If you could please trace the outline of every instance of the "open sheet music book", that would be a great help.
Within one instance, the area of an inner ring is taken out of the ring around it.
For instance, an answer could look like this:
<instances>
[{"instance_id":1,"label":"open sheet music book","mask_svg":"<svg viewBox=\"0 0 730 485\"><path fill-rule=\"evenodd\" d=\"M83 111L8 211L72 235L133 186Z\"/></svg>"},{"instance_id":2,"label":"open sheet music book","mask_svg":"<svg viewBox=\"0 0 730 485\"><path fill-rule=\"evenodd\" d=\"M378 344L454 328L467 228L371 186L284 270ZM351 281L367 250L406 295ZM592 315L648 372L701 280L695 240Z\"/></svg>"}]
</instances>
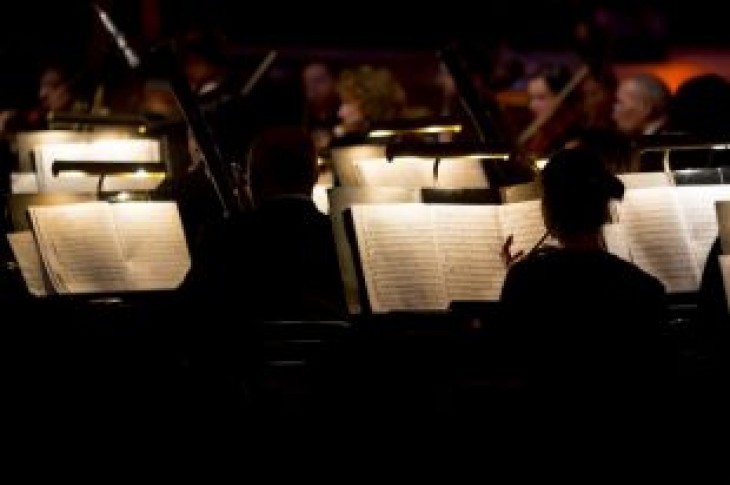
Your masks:
<instances>
[{"instance_id":1,"label":"open sheet music book","mask_svg":"<svg viewBox=\"0 0 730 485\"><path fill-rule=\"evenodd\" d=\"M434 173L434 161L417 158L401 157L389 162L384 158L364 158L353 162L357 186L392 187L412 187L416 188L427 187L452 188L488 188L488 182L484 169L480 160L471 158L441 159L438 165L437 173Z\"/></svg>"},{"instance_id":2,"label":"open sheet music book","mask_svg":"<svg viewBox=\"0 0 730 485\"><path fill-rule=\"evenodd\" d=\"M514 249L529 251L542 237L545 231L541 215L539 200L505 205L397 204L353 205L352 216L361 267L371 310L378 313L392 311L446 310L452 301L498 301L507 268L501 258L501 250L507 235L514 234Z\"/></svg>"},{"instance_id":3,"label":"open sheet music book","mask_svg":"<svg viewBox=\"0 0 730 485\"><path fill-rule=\"evenodd\" d=\"M718 234L718 227L715 206L717 200L730 200L730 185L700 185L696 186L675 186L627 189L623 201L615 205L615 222L611 236L606 238L609 251L626 258L659 279L670 293L693 292L698 290L702 273L710 248Z\"/></svg>"},{"instance_id":4,"label":"open sheet music book","mask_svg":"<svg viewBox=\"0 0 730 485\"><path fill-rule=\"evenodd\" d=\"M331 220L337 248L340 269L342 276L348 310L353 314L361 313L362 308L360 297L360 282L357 277L357 272L353 258L353 250L351 246L355 242L348 240L345 219L345 211L356 204L378 204L415 203L420 201L420 190L412 188L388 187L337 187L329 190L328 194Z\"/></svg>"},{"instance_id":5,"label":"open sheet music book","mask_svg":"<svg viewBox=\"0 0 730 485\"><path fill-rule=\"evenodd\" d=\"M31 293L38 295L50 293L77 294L174 289L180 285L192 265L177 206L174 202L132 202L112 204L103 201L54 206L35 206L28 209L32 232L10 234L9 239Z\"/></svg>"}]
</instances>

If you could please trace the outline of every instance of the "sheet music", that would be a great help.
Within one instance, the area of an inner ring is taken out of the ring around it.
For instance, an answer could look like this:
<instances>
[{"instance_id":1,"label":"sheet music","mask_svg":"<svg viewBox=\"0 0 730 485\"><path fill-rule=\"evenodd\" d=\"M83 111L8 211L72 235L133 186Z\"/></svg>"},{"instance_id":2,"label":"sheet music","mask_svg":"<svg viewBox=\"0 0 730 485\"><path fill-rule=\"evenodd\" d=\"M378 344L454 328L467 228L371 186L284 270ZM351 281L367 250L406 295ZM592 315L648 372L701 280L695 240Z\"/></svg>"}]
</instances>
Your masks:
<instances>
[{"instance_id":1,"label":"sheet music","mask_svg":"<svg viewBox=\"0 0 730 485\"><path fill-rule=\"evenodd\" d=\"M45 296L52 292L47 283L44 277L43 267L38 248L33 235L29 230L15 233L8 233L7 236L12 250L20 268L23 278L30 293L36 296Z\"/></svg>"},{"instance_id":2,"label":"sheet music","mask_svg":"<svg viewBox=\"0 0 730 485\"><path fill-rule=\"evenodd\" d=\"M368 158L353 161L358 174L359 185L382 187L433 187L435 183L433 173L433 162L420 159L400 158L390 162L383 158Z\"/></svg>"},{"instance_id":3,"label":"sheet music","mask_svg":"<svg viewBox=\"0 0 730 485\"><path fill-rule=\"evenodd\" d=\"M330 157L333 165L336 178L340 186L347 187L361 186L362 182L359 178L359 172L355 164L356 160L378 158L385 161L385 145L355 145L353 146L333 147L330 151Z\"/></svg>"},{"instance_id":4,"label":"sheet music","mask_svg":"<svg viewBox=\"0 0 730 485\"><path fill-rule=\"evenodd\" d=\"M443 272L447 301L464 300L498 300L505 277L506 270L500 256L504 238L500 227L499 206L481 205L465 205L435 204L430 206L433 216L433 224L440 263Z\"/></svg>"},{"instance_id":5,"label":"sheet music","mask_svg":"<svg viewBox=\"0 0 730 485\"><path fill-rule=\"evenodd\" d=\"M687 292L696 291L699 286L699 278L687 227L683 220L680 207L673 187L658 187L627 190L623 201L617 206L619 221L623 226L632 261L644 270L658 278L665 286L668 292Z\"/></svg>"},{"instance_id":6,"label":"sheet music","mask_svg":"<svg viewBox=\"0 0 730 485\"><path fill-rule=\"evenodd\" d=\"M104 201L63 205L29 207L29 212L42 260L53 288L59 293L89 293L168 289L177 287L190 269L190 259L176 203L170 202L131 202L112 205Z\"/></svg>"},{"instance_id":7,"label":"sheet music","mask_svg":"<svg viewBox=\"0 0 730 485\"><path fill-rule=\"evenodd\" d=\"M646 188L664 186L671 186L672 184L668 175L666 172L642 172L638 173L625 173L617 175L624 185L627 190L629 189Z\"/></svg>"},{"instance_id":8,"label":"sheet music","mask_svg":"<svg viewBox=\"0 0 730 485\"><path fill-rule=\"evenodd\" d=\"M502 199L504 203L513 203L534 200L540 200L541 198L542 187L539 181L532 181L525 183L517 184L500 188Z\"/></svg>"},{"instance_id":9,"label":"sheet music","mask_svg":"<svg viewBox=\"0 0 730 485\"><path fill-rule=\"evenodd\" d=\"M175 288L180 285L191 266L191 262L177 206L174 202L128 202L111 205L122 251L122 257L128 272L133 290L154 290Z\"/></svg>"},{"instance_id":10,"label":"sheet music","mask_svg":"<svg viewBox=\"0 0 730 485\"><path fill-rule=\"evenodd\" d=\"M42 258L53 286L58 293L89 293L122 291L131 286L122 258L122 249L118 242L113 216L108 204L104 202L91 202L58 206L30 207L29 212Z\"/></svg>"},{"instance_id":11,"label":"sheet music","mask_svg":"<svg viewBox=\"0 0 730 485\"><path fill-rule=\"evenodd\" d=\"M488 181L480 159L468 158L459 158L457 159L442 159L439 164L438 171L438 177L434 185L440 188L488 188Z\"/></svg>"},{"instance_id":12,"label":"sheet music","mask_svg":"<svg viewBox=\"0 0 730 485\"><path fill-rule=\"evenodd\" d=\"M511 210L499 205L404 204L353 206L353 214L366 284L373 311L404 310L445 310L451 301L459 300L476 301L495 301L499 299L506 272L501 256L501 250L506 237L503 227L508 227L522 244L532 246L542 237L544 230L537 200L516 205Z\"/></svg>"},{"instance_id":13,"label":"sheet music","mask_svg":"<svg viewBox=\"0 0 730 485\"><path fill-rule=\"evenodd\" d=\"M11 175L11 194L33 194L38 193L39 189L38 180L38 175L34 172L13 172Z\"/></svg>"},{"instance_id":14,"label":"sheet music","mask_svg":"<svg viewBox=\"0 0 730 485\"><path fill-rule=\"evenodd\" d=\"M603 226L602 231L604 242L608 251L613 254L631 263L631 252L625 235L623 225L616 223L610 223Z\"/></svg>"},{"instance_id":15,"label":"sheet music","mask_svg":"<svg viewBox=\"0 0 730 485\"><path fill-rule=\"evenodd\" d=\"M676 188L683 214L688 226L693 249L700 275L703 270L711 247L718 235L718 223L715 205L716 201L726 200L730 201L730 185L702 185L700 186L680 186Z\"/></svg>"},{"instance_id":16,"label":"sheet music","mask_svg":"<svg viewBox=\"0 0 730 485\"><path fill-rule=\"evenodd\" d=\"M355 230L367 289L372 310L378 312L393 310L414 310L445 309L448 302L435 242L430 210L427 206L419 204L398 204L394 205L356 205L352 207Z\"/></svg>"},{"instance_id":17,"label":"sheet music","mask_svg":"<svg viewBox=\"0 0 730 485\"><path fill-rule=\"evenodd\" d=\"M471 158L443 159L439 161L437 178L434 177L435 160L411 157L400 157L390 162L383 158L367 158L354 161L358 176L359 185L386 187L410 187L419 188L428 187L451 188L488 188L488 181L480 160Z\"/></svg>"},{"instance_id":18,"label":"sheet music","mask_svg":"<svg viewBox=\"0 0 730 485\"><path fill-rule=\"evenodd\" d=\"M395 203L418 202L420 197L420 190L397 187L336 187L328 191L329 211L336 243L339 263L343 281L348 308L351 313L356 314L361 312L359 285L355 264L352 257L353 252L346 233L343 211L357 204Z\"/></svg>"},{"instance_id":19,"label":"sheet music","mask_svg":"<svg viewBox=\"0 0 730 485\"><path fill-rule=\"evenodd\" d=\"M533 249L544 235L546 230L544 224L541 209L541 203L538 199L528 201L506 204L500 206L500 224L502 229L503 243L510 234L514 236L512 250L515 252L522 250L526 253Z\"/></svg>"}]
</instances>

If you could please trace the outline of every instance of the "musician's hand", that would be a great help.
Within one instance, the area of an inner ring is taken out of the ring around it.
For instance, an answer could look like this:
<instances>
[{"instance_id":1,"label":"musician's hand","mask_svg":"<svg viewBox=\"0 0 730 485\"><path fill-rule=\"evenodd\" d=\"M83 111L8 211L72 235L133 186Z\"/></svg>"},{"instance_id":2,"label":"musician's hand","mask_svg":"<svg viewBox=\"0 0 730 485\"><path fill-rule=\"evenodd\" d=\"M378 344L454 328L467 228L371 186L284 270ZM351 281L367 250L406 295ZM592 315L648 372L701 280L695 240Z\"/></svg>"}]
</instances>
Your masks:
<instances>
[{"instance_id":1,"label":"musician's hand","mask_svg":"<svg viewBox=\"0 0 730 485\"><path fill-rule=\"evenodd\" d=\"M524 251L520 250L513 254L511 252L511 247L513 243L514 236L511 233L507 238L503 246L502 245L501 257L506 266L509 266L515 262L524 255Z\"/></svg>"}]
</instances>

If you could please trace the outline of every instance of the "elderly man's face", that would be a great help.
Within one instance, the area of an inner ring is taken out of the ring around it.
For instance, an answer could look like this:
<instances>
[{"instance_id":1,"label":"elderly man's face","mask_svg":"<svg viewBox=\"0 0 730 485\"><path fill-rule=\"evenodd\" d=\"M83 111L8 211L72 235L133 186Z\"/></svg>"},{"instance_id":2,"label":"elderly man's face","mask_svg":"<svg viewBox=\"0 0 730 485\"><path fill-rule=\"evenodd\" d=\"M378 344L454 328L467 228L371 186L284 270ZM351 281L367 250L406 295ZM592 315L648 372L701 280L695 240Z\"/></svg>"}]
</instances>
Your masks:
<instances>
[{"instance_id":1,"label":"elderly man's face","mask_svg":"<svg viewBox=\"0 0 730 485\"><path fill-rule=\"evenodd\" d=\"M651 109L643 94L639 85L633 80L626 80L621 83L618 88L613 111L613 118L618 129L625 134L640 134L649 120Z\"/></svg>"}]
</instances>

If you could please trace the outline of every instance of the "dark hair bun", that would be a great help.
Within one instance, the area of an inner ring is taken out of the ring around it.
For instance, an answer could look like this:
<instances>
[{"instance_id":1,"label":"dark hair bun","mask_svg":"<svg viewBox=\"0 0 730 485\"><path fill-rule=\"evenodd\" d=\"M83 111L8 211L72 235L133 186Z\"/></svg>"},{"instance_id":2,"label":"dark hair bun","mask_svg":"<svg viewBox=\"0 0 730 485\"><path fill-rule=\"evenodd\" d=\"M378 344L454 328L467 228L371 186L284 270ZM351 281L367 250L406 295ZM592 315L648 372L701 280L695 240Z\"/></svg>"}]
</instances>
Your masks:
<instances>
[{"instance_id":1,"label":"dark hair bun","mask_svg":"<svg viewBox=\"0 0 730 485\"><path fill-rule=\"evenodd\" d=\"M591 150L579 147L577 148L561 150L551 157L542 174L543 184L545 191L553 194L582 193L588 195L602 196L607 199L622 199L624 194L624 186L622 181L608 170L600 156Z\"/></svg>"}]
</instances>

